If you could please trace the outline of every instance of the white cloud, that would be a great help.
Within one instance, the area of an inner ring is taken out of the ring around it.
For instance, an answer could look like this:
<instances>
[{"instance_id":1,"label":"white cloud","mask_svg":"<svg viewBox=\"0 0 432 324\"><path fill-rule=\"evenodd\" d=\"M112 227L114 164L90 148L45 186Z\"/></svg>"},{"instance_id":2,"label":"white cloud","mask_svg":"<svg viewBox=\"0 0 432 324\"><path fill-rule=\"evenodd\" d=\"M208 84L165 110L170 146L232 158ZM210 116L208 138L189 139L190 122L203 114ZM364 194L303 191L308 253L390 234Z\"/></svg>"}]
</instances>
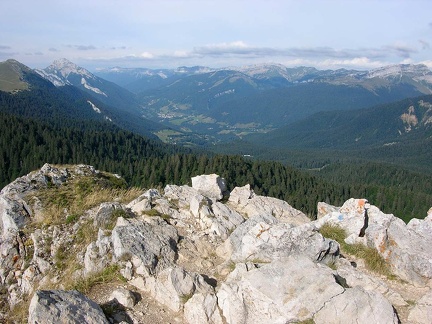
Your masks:
<instances>
[{"instance_id":1,"label":"white cloud","mask_svg":"<svg viewBox=\"0 0 432 324\"><path fill-rule=\"evenodd\" d=\"M140 54L140 57L146 59L153 59L155 57L152 53L148 52L144 52Z\"/></svg>"},{"instance_id":2,"label":"white cloud","mask_svg":"<svg viewBox=\"0 0 432 324\"><path fill-rule=\"evenodd\" d=\"M174 51L174 52L173 56L177 58L187 58L191 57L191 53L186 51L181 51L178 50Z\"/></svg>"}]
</instances>

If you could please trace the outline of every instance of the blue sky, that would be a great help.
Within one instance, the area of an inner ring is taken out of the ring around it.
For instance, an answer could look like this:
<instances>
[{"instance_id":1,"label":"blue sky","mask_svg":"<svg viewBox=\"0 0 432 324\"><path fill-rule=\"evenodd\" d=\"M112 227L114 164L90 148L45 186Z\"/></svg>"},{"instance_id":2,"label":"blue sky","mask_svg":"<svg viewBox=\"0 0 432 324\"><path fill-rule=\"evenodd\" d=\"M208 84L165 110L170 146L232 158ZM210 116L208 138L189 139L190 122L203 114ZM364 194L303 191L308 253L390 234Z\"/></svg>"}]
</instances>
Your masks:
<instances>
[{"instance_id":1,"label":"blue sky","mask_svg":"<svg viewBox=\"0 0 432 324\"><path fill-rule=\"evenodd\" d=\"M221 67L265 63L279 63L288 66L313 66L319 69L335 68L370 69L385 65L404 63L423 63L432 68L432 0L346 0L342 1L318 0L216 0L140 0L0 0L0 62L12 57L33 68L44 68L54 60L63 57L91 70L98 68L119 66L126 67L168 68L198 65L213 67Z\"/></svg>"}]
</instances>

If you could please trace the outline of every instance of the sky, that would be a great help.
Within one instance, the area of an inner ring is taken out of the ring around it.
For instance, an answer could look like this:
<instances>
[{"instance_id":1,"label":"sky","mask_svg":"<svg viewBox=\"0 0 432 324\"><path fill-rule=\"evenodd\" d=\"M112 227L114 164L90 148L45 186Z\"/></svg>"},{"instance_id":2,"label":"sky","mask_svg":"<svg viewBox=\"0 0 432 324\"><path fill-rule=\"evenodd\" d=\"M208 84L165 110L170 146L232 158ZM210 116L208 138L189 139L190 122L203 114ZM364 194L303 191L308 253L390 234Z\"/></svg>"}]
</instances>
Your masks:
<instances>
[{"instance_id":1,"label":"sky","mask_svg":"<svg viewBox=\"0 0 432 324\"><path fill-rule=\"evenodd\" d=\"M321 69L347 69L368 70L387 65L404 63L425 64L432 70L432 0L216 0L7 0L0 0L0 62L13 58L32 68L45 68L58 58L65 58L92 71L102 68L116 67L171 68L200 65L214 68L266 63L279 63L288 67L309 66Z\"/></svg>"}]
</instances>

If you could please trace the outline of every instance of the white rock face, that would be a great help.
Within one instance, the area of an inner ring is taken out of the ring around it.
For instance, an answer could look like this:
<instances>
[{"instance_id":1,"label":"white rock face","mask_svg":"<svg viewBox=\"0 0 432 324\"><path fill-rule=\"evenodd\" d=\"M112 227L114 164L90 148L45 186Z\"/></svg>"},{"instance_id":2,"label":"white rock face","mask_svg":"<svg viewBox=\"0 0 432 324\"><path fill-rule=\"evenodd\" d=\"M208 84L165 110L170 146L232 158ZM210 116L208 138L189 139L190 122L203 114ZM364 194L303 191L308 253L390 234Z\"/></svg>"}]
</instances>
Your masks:
<instances>
[{"instance_id":1,"label":"white rock face","mask_svg":"<svg viewBox=\"0 0 432 324\"><path fill-rule=\"evenodd\" d=\"M153 279L148 280L146 284L146 288L155 299L162 304L165 305L175 312L181 310L183 306L196 292L200 292L206 294L213 292L213 288L205 282L202 276L189 272L178 266L174 266L166 269L159 273L159 275ZM190 312L193 313L194 311L190 306Z\"/></svg>"},{"instance_id":2,"label":"white rock face","mask_svg":"<svg viewBox=\"0 0 432 324\"><path fill-rule=\"evenodd\" d=\"M52 290L50 291L37 291L31 301L29 309L29 316L28 323L34 324L49 323L87 323L92 324L109 323L104 314L100 306L77 291L70 291Z\"/></svg>"},{"instance_id":3,"label":"white rock face","mask_svg":"<svg viewBox=\"0 0 432 324\"><path fill-rule=\"evenodd\" d=\"M215 174L205 175L197 176L192 178L192 188L196 189L200 193L205 196L212 199L221 200L223 196L227 189L225 180L219 176Z\"/></svg>"},{"instance_id":4,"label":"white rock face","mask_svg":"<svg viewBox=\"0 0 432 324\"><path fill-rule=\"evenodd\" d=\"M269 216L266 217L254 216L239 226L237 228L228 239L225 244L226 250L222 253L228 256L235 262L244 262L254 260L259 260L263 262L269 262L290 256L299 254L307 256L310 260L332 262L339 254L339 244L335 241L324 238L317 231L313 232L312 228L308 223L300 226L293 226L287 223L278 223L276 219Z\"/></svg>"},{"instance_id":5,"label":"white rock face","mask_svg":"<svg viewBox=\"0 0 432 324\"><path fill-rule=\"evenodd\" d=\"M139 268L144 273L153 274L171 265L175 258L175 250L178 239L177 229L163 221L161 218L156 217L150 221L145 221L138 219L126 219L119 217L116 225L112 232L111 238L113 246L114 257L118 260L131 260L135 268Z\"/></svg>"},{"instance_id":6,"label":"white rock face","mask_svg":"<svg viewBox=\"0 0 432 324\"><path fill-rule=\"evenodd\" d=\"M247 186L234 188L230 195L229 202L231 207L240 213L250 218L254 216L263 215L270 215L275 217L281 221L293 224L298 225L310 222L310 219L305 214L289 205L287 202L274 198L255 195L248 185Z\"/></svg>"},{"instance_id":7,"label":"white rock face","mask_svg":"<svg viewBox=\"0 0 432 324\"><path fill-rule=\"evenodd\" d=\"M265 264L258 268L248 269L244 266L238 265L223 284L217 294L219 305L228 323L284 323L304 320L310 318L330 300L336 296L344 293L344 288L337 284L329 268L325 266L321 266L302 256L295 256Z\"/></svg>"},{"instance_id":8,"label":"white rock face","mask_svg":"<svg viewBox=\"0 0 432 324\"><path fill-rule=\"evenodd\" d=\"M365 199L349 199L337 212L333 211L319 219L315 223L317 227L321 227L325 223L329 223L337 225L345 229L348 235L346 243L361 243L374 248L389 262L392 271L403 279L419 286L426 286L432 280L432 249L429 248L432 246L432 218L430 215L423 220L414 219L407 225L400 219L391 214L385 214L379 210L376 206L372 206L367 210L368 219L367 226L364 237L359 237L360 230L365 224Z\"/></svg>"},{"instance_id":9,"label":"white rock face","mask_svg":"<svg viewBox=\"0 0 432 324\"><path fill-rule=\"evenodd\" d=\"M313 318L316 324L320 324L365 323L399 323L398 318L391 305L380 293L372 291L366 291L358 287L346 289L344 293L334 297L331 301L325 304L323 308L316 313Z\"/></svg>"},{"instance_id":10,"label":"white rock face","mask_svg":"<svg viewBox=\"0 0 432 324\"><path fill-rule=\"evenodd\" d=\"M186 303L184 306L184 317L188 323L203 323L218 324L222 324L223 322L221 315L220 315L217 303L217 298L215 294L211 294L195 293Z\"/></svg>"},{"instance_id":11,"label":"white rock face","mask_svg":"<svg viewBox=\"0 0 432 324\"><path fill-rule=\"evenodd\" d=\"M415 324L426 323L431 323L432 319L432 291L429 291L428 293L423 296L420 300L418 300L414 307L411 311L408 317L408 319L411 323Z\"/></svg>"}]
</instances>

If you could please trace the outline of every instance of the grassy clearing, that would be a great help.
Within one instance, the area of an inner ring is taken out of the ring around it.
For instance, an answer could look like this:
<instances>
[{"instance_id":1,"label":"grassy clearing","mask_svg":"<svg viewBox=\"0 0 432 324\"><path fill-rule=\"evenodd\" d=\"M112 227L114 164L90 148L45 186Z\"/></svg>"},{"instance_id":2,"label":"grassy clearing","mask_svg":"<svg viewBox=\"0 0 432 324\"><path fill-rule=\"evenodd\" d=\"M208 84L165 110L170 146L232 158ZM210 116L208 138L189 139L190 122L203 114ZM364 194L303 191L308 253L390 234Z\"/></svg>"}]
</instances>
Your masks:
<instances>
[{"instance_id":1,"label":"grassy clearing","mask_svg":"<svg viewBox=\"0 0 432 324\"><path fill-rule=\"evenodd\" d=\"M72 178L60 186L56 186L52 185L45 189L41 190L38 196L44 209L44 217L42 221L43 225L60 224L64 223L69 224L77 222L84 211L99 205L101 202L117 201L121 203L125 203L130 201L137 197L142 193L142 189L138 188L131 188L127 189L124 180L115 177L109 174L102 173L96 177L78 177Z\"/></svg>"},{"instance_id":2,"label":"grassy clearing","mask_svg":"<svg viewBox=\"0 0 432 324\"><path fill-rule=\"evenodd\" d=\"M320 229L320 233L325 237L337 241L340 245L342 253L348 254L363 259L365 263L367 269L374 272L385 276L390 279L394 279L394 275L392 274L388 265L384 259L378 252L376 249L358 243L356 244L347 244L345 240L347 236L346 231L341 227L329 224L324 224Z\"/></svg>"}]
</instances>

